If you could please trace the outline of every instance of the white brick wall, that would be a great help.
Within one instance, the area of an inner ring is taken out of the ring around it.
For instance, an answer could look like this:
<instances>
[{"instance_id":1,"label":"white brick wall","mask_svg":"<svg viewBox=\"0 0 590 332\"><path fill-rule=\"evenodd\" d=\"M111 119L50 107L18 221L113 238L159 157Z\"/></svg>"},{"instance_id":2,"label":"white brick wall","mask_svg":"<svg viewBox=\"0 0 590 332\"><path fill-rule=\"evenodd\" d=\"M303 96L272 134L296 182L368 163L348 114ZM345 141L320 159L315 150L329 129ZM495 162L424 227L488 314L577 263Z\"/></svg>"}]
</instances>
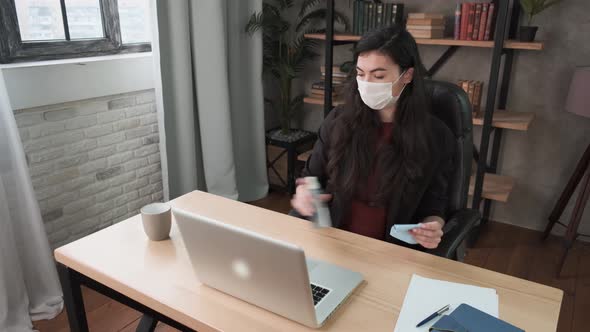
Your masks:
<instances>
[{"instance_id":1,"label":"white brick wall","mask_svg":"<svg viewBox=\"0 0 590 332\"><path fill-rule=\"evenodd\" d=\"M51 245L57 247L86 235L136 214L143 205L163 199L158 130L156 120L154 90L147 90L138 92L16 111L15 116L29 165L31 177Z\"/></svg>"}]
</instances>

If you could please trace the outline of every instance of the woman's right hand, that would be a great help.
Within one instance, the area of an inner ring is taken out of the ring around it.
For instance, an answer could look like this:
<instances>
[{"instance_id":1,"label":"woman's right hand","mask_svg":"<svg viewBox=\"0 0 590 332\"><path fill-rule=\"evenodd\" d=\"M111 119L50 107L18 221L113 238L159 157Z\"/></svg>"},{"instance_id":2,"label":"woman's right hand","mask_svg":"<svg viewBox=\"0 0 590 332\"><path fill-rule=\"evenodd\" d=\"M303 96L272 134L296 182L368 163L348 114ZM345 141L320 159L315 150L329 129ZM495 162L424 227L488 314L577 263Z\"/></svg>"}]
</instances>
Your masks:
<instances>
[{"instance_id":1,"label":"woman's right hand","mask_svg":"<svg viewBox=\"0 0 590 332\"><path fill-rule=\"evenodd\" d=\"M300 178L296 180L297 189L296 187L296 192L291 201L292 207L301 215L306 217L310 217L314 215L315 209L311 192L308 188L305 178ZM329 202L332 198L332 194L321 194L320 199L325 202Z\"/></svg>"},{"instance_id":2,"label":"woman's right hand","mask_svg":"<svg viewBox=\"0 0 590 332\"><path fill-rule=\"evenodd\" d=\"M291 201L292 207L301 215L306 217L310 217L314 215L315 211L315 207L313 202L313 198L311 192L308 188L308 185L305 178L300 178L296 180L297 189L296 187L296 192ZM326 203L332 199L332 194L321 194L319 199Z\"/></svg>"}]
</instances>

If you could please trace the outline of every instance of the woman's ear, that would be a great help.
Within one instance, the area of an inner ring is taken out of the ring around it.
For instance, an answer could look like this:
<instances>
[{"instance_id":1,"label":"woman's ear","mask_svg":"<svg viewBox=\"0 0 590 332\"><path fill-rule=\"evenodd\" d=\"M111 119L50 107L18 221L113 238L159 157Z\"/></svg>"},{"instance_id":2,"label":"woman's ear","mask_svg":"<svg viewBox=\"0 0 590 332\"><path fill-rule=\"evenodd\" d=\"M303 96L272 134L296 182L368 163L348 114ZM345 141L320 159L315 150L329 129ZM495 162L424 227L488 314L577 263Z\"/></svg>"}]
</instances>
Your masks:
<instances>
[{"instance_id":1,"label":"woman's ear","mask_svg":"<svg viewBox=\"0 0 590 332\"><path fill-rule=\"evenodd\" d=\"M408 84L412 82L414 73L414 68L412 67L406 70L402 77L402 81L404 84Z\"/></svg>"}]
</instances>

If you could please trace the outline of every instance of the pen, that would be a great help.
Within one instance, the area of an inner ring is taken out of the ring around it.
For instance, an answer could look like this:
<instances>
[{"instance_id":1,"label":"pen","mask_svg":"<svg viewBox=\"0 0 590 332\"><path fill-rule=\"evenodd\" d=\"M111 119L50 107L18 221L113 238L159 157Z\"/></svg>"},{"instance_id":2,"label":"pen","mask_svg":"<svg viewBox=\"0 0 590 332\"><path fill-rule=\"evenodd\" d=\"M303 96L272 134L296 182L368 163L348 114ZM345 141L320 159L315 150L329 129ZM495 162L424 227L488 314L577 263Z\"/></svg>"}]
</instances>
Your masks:
<instances>
[{"instance_id":1,"label":"pen","mask_svg":"<svg viewBox=\"0 0 590 332\"><path fill-rule=\"evenodd\" d=\"M445 306L434 313L423 320L416 326L417 328L420 327L428 322L434 318L449 310L450 306L451 305L447 305Z\"/></svg>"}]
</instances>

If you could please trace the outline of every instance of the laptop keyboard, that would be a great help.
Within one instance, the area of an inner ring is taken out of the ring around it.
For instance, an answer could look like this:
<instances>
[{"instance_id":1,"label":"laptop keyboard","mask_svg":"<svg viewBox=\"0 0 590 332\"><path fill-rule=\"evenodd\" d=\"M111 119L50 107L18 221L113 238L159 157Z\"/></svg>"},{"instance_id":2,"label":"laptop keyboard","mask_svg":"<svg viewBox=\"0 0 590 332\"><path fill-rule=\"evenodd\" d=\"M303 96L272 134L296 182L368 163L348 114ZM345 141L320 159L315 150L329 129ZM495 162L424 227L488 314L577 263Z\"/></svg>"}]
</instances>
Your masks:
<instances>
[{"instance_id":1,"label":"laptop keyboard","mask_svg":"<svg viewBox=\"0 0 590 332\"><path fill-rule=\"evenodd\" d=\"M310 284L313 297L314 305L315 306L331 291L329 290L313 284Z\"/></svg>"}]
</instances>

